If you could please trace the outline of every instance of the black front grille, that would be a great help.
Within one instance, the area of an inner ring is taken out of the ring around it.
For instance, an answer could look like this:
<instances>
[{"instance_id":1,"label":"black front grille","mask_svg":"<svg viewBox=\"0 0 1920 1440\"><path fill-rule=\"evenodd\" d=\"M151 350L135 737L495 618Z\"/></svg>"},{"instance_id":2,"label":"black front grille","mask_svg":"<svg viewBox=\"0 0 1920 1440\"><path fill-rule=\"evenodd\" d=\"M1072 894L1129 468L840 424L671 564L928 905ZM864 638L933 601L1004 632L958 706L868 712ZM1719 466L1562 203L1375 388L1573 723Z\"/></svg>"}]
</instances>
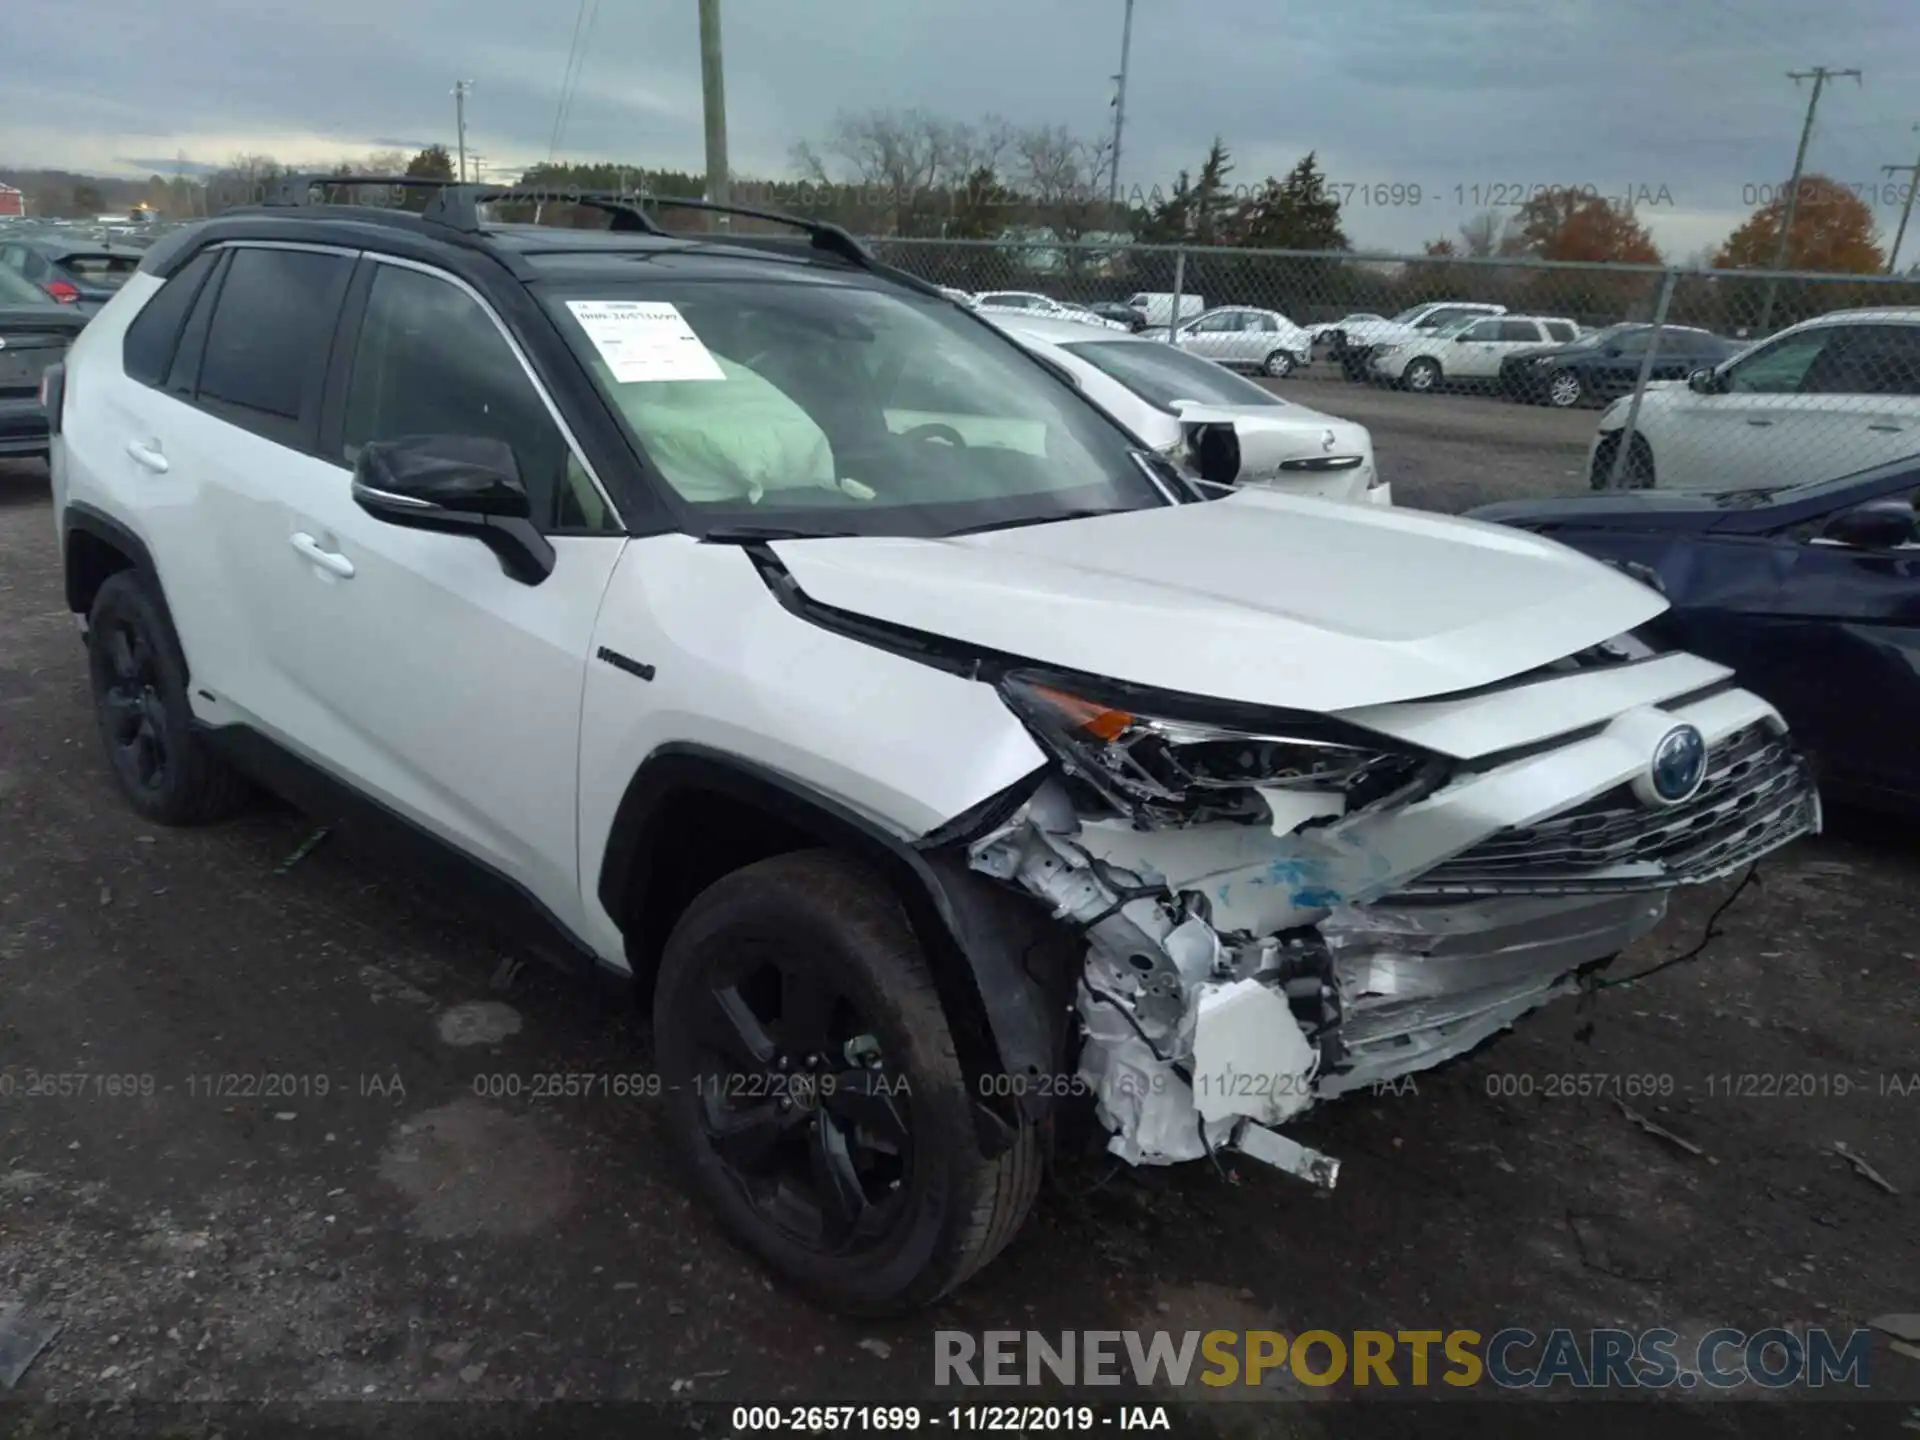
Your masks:
<instances>
[{"instance_id":1,"label":"black front grille","mask_svg":"<svg viewBox=\"0 0 1920 1440\"><path fill-rule=\"evenodd\" d=\"M1757 858L1812 828L1817 818L1817 796L1808 766L1785 739L1762 724L1725 738L1710 750L1707 777L1693 800L1669 809L1649 809L1622 788L1535 825L1502 831L1419 877L1405 889L1406 894L1587 893L1610 890L1663 888L1713 879Z\"/></svg>"}]
</instances>

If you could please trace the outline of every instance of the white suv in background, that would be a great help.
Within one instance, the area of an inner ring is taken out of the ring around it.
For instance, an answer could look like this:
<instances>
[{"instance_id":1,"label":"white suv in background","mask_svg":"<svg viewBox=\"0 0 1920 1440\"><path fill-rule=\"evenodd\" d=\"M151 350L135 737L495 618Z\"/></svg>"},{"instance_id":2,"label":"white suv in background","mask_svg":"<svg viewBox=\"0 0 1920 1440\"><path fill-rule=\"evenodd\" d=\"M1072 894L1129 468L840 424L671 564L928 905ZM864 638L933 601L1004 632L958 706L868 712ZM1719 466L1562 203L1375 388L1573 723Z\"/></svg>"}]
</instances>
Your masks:
<instances>
[{"instance_id":1,"label":"white suv in background","mask_svg":"<svg viewBox=\"0 0 1920 1440\"><path fill-rule=\"evenodd\" d=\"M1409 340L1380 344L1372 350L1369 363L1374 376L1418 392L1428 392L1449 384L1491 385L1499 380L1502 361L1528 350L1570 343L1580 335L1578 322L1562 317L1502 315L1495 317L1461 316Z\"/></svg>"},{"instance_id":2,"label":"white suv in background","mask_svg":"<svg viewBox=\"0 0 1920 1440\"><path fill-rule=\"evenodd\" d=\"M1819 825L1818 794L1777 713L1719 666L1662 644L1658 592L1563 546L1500 526L1244 487L1217 498L1188 468L1260 459L1231 427L1201 424L1171 457L1093 402L1073 377L827 225L797 220L798 246L666 233L627 197L571 197L623 217L603 232L486 224L477 186L437 188L419 212L314 204L315 176L278 204L236 211L167 237L48 374L55 514L105 760L128 804L157 824L231 814L254 776L352 833L377 833L464 877L472 902L548 937L548 950L621 979L651 1008L658 1118L709 1218L827 1305L862 1313L909 1309L952 1291L1012 1240L1036 1194L1062 1107L1089 1106L1115 1156L1153 1166L1236 1153L1330 1187L1339 1165L1287 1131L1312 1106L1458 1057L1589 976L1661 921L1670 889L1726 875Z\"/></svg>"},{"instance_id":3,"label":"white suv in background","mask_svg":"<svg viewBox=\"0 0 1920 1440\"><path fill-rule=\"evenodd\" d=\"M1621 481L1631 487L1715 491L1773 488L1826 480L1920 453L1920 306L1836 312L1794 325L1709 370L1696 371L1687 381L1651 382L1643 397ZM1590 470L1597 487L1610 474L1630 406L1630 395L1603 412L1590 452Z\"/></svg>"}]
</instances>

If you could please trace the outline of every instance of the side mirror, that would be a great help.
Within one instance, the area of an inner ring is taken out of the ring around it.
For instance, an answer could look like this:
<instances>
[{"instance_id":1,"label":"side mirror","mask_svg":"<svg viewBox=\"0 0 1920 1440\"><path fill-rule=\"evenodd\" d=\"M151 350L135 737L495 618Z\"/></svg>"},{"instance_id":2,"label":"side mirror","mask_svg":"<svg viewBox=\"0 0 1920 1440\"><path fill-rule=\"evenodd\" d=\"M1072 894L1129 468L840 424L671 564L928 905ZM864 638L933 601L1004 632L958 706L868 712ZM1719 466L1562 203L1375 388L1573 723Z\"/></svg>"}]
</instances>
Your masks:
<instances>
[{"instance_id":1,"label":"side mirror","mask_svg":"<svg viewBox=\"0 0 1920 1440\"><path fill-rule=\"evenodd\" d=\"M1907 501L1883 500L1868 503L1837 515L1826 526L1822 537L1850 547L1868 550L1883 550L1913 543L1920 537L1920 515Z\"/></svg>"},{"instance_id":2,"label":"side mirror","mask_svg":"<svg viewBox=\"0 0 1920 1440\"><path fill-rule=\"evenodd\" d=\"M1695 393L1705 395L1718 393L1718 380L1716 371L1708 366L1691 371L1687 377L1688 388Z\"/></svg>"},{"instance_id":3,"label":"side mirror","mask_svg":"<svg viewBox=\"0 0 1920 1440\"><path fill-rule=\"evenodd\" d=\"M373 517L398 527L473 537L488 545L509 577L529 585L540 584L554 569L556 552L531 521L531 502L519 476L516 456L505 442L486 437L429 434L368 443L356 458L352 487L353 500Z\"/></svg>"}]
</instances>

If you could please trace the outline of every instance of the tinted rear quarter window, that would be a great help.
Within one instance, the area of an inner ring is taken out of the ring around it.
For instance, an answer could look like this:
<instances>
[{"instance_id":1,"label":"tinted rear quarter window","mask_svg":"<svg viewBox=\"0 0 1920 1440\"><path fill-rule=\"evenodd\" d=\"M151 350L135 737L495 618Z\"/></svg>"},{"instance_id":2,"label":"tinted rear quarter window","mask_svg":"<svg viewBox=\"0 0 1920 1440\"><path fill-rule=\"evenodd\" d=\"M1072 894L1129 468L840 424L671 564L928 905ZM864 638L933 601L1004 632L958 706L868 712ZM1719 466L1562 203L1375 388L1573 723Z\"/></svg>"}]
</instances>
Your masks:
<instances>
[{"instance_id":1,"label":"tinted rear quarter window","mask_svg":"<svg viewBox=\"0 0 1920 1440\"><path fill-rule=\"evenodd\" d=\"M196 397L245 412L228 417L273 438L296 443L304 421L310 424L317 409L319 383L327 361L330 341L353 262L345 257L314 252L242 247L233 253L208 330Z\"/></svg>"},{"instance_id":2,"label":"tinted rear quarter window","mask_svg":"<svg viewBox=\"0 0 1920 1440\"><path fill-rule=\"evenodd\" d=\"M207 250L162 285L132 321L123 338L122 364L125 374L143 384L157 387L166 375L183 324L200 289L217 260L217 252Z\"/></svg>"}]
</instances>

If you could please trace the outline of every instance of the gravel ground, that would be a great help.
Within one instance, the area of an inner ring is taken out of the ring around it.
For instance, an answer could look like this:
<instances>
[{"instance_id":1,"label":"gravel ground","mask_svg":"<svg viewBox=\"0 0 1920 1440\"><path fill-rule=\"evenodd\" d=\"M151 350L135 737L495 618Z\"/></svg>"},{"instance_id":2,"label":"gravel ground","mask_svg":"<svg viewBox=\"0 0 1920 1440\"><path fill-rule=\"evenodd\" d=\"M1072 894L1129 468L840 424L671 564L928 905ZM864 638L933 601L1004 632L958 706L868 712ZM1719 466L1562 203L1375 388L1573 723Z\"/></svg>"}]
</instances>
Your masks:
<instances>
[{"instance_id":1,"label":"gravel ground","mask_svg":"<svg viewBox=\"0 0 1920 1440\"><path fill-rule=\"evenodd\" d=\"M1356 1098L1319 1113L1303 1138L1346 1161L1331 1198L1259 1169L1130 1172L1093 1160L1066 1164L1016 1246L948 1305L905 1321L863 1325L821 1315L768 1280L685 1195L649 1099L533 1102L492 1093L544 1072L645 1073L649 1040L629 1010L569 982L341 846L324 843L288 867L311 827L272 807L215 830L157 832L115 798L92 726L80 649L63 606L44 470L0 466L0 1079L0 1313L62 1326L14 1397L58 1407L158 1400L931 1400L935 1329L1551 1328L1851 1325L1920 1307L1920 1048L1917 1044L1920 848L1911 831L1850 819L1768 863L1699 960L1535 1017L1503 1042L1396 1095ZM1876 1407L1844 1414L1820 1397L1655 1404L1719 1433L1891 1434L1920 1396L1920 1364L1881 1345L1873 1358ZM1446 435L1420 441L1403 415L1464 402L1329 389L1326 408L1369 420L1404 501L1444 504L1483 483L1494 462L1459 462ZM1189 1390L1188 1433L1348 1435L1354 1410L1291 1382L1251 1393ZM1725 886L1679 896L1669 923L1626 958L1631 970L1693 947ZM1419 1433L1486 1434L1490 1415L1544 1425L1543 1400L1448 1406ZM1687 1148L1635 1125L1607 1095L1580 1092L1613 1076L1662 1076L1671 1093L1635 1106ZM1545 428L1570 418L1529 415L1512 464L1540 475L1567 446ZM26 1098L27 1074L86 1074L84 1094ZM232 1094L219 1076L286 1076L275 1096ZM52 1433L58 1410L11 1414L13 1433ZM1832 1151L1842 1141L1900 1193L1888 1194ZM328 1413L362 1417L370 1434L394 1413L365 1403Z\"/></svg>"}]
</instances>

